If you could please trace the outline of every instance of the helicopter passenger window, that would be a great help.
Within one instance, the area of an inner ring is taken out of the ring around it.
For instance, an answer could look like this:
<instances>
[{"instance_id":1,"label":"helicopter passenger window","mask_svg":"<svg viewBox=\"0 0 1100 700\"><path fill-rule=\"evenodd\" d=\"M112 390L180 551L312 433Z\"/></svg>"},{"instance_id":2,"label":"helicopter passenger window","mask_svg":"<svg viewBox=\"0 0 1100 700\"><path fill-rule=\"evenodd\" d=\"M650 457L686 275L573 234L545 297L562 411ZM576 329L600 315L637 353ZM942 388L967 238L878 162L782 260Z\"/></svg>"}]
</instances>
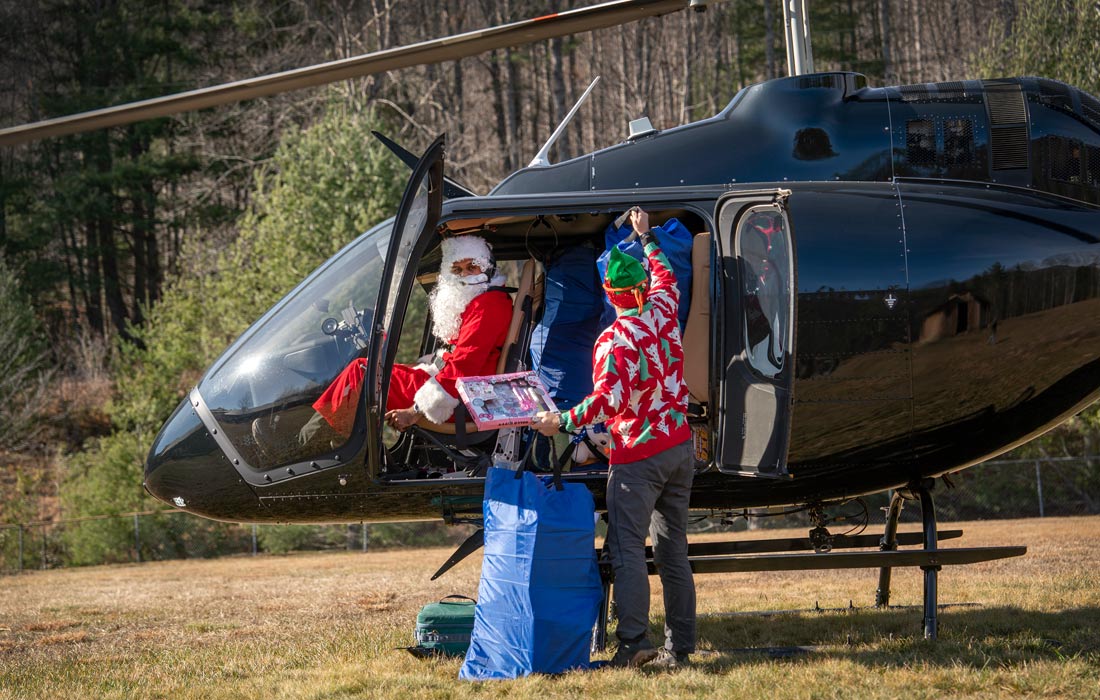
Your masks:
<instances>
[{"instance_id":1,"label":"helicopter passenger window","mask_svg":"<svg viewBox=\"0 0 1100 700\"><path fill-rule=\"evenodd\" d=\"M761 207L753 210L743 218L737 238L738 254L742 267L743 336L747 358L752 368L764 377L775 378L782 372L790 345L792 264L788 229L784 215L776 207Z\"/></svg>"}]
</instances>

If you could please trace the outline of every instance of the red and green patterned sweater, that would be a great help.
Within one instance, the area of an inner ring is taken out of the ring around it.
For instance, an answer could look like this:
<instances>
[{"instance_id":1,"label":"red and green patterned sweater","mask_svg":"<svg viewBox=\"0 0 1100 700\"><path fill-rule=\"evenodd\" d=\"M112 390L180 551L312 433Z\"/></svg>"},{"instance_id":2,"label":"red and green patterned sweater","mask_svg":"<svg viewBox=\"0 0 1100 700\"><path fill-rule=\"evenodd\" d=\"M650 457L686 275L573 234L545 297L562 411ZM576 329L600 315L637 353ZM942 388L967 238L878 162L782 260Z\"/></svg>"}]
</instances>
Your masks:
<instances>
[{"instance_id":1,"label":"red and green patterned sweater","mask_svg":"<svg viewBox=\"0 0 1100 700\"><path fill-rule=\"evenodd\" d=\"M593 391L573 408L561 414L562 424L569 430L606 421L612 439L610 463L617 464L642 460L690 439L687 415L688 391L683 379L683 351L677 313L679 293L675 276L666 258L656 243L652 242L644 247L650 266L650 285L643 308L626 310L599 336L593 351Z\"/></svg>"}]
</instances>

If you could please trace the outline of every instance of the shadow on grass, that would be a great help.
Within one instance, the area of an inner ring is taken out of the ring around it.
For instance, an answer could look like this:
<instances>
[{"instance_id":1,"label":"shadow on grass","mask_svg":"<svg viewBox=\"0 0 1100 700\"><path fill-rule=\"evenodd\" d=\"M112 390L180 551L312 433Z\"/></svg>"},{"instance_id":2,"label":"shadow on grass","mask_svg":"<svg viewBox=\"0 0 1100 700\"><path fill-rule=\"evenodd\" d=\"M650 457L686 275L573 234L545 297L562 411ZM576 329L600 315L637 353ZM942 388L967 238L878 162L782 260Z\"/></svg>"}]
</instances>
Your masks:
<instances>
[{"instance_id":1,"label":"shadow on grass","mask_svg":"<svg viewBox=\"0 0 1100 700\"><path fill-rule=\"evenodd\" d=\"M1085 607L1059 612L1031 611L1010 607L950 608L940 611L938 640L930 641L922 638L922 609L855 609L851 611L773 615L703 616L698 621L699 669L720 672L734 666L757 663L770 658L788 658L809 662L820 659L843 659L878 668L905 667L917 665L981 668L990 666L1013 667L1038 661L1085 659L1100 664L1100 607ZM664 619L657 619L655 639L660 637Z\"/></svg>"}]
</instances>

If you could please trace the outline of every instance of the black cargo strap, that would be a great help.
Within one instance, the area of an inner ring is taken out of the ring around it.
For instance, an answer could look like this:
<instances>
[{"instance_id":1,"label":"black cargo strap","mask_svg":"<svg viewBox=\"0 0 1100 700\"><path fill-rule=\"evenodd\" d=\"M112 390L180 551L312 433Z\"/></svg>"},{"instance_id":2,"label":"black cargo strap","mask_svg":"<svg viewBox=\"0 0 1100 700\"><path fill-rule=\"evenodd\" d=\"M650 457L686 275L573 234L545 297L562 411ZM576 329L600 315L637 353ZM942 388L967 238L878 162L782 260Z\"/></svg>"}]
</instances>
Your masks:
<instances>
[{"instance_id":1,"label":"black cargo strap","mask_svg":"<svg viewBox=\"0 0 1100 700\"><path fill-rule=\"evenodd\" d=\"M548 438L551 451L551 462L553 473L553 479L556 491L562 491L564 488L561 477L562 473L562 465L559 460L556 445L552 438ZM533 449L538 439L539 433L535 432L532 436L516 471L515 478L517 479L521 478L529 463L533 455Z\"/></svg>"},{"instance_id":2,"label":"black cargo strap","mask_svg":"<svg viewBox=\"0 0 1100 700\"><path fill-rule=\"evenodd\" d=\"M565 463L571 459L578 443L572 440L571 440L569 444L566 446L557 462L558 468L564 468Z\"/></svg>"},{"instance_id":3,"label":"black cargo strap","mask_svg":"<svg viewBox=\"0 0 1100 700\"><path fill-rule=\"evenodd\" d=\"M460 402L456 407L454 411L455 439L455 445L460 450L466 449L468 445L466 430L466 424L467 410L464 403Z\"/></svg>"}]
</instances>

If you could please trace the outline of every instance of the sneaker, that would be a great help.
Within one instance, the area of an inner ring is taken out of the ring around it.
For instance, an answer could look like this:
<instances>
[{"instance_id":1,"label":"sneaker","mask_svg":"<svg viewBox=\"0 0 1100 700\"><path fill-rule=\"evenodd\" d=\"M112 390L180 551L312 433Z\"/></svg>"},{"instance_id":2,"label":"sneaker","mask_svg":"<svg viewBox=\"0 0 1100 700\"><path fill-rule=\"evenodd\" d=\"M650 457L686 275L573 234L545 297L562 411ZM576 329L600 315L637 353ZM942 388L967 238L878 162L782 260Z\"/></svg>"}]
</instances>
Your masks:
<instances>
[{"instance_id":1,"label":"sneaker","mask_svg":"<svg viewBox=\"0 0 1100 700\"><path fill-rule=\"evenodd\" d=\"M617 668L638 668L657 658L659 652L648 639L643 639L636 642L621 642L616 653L607 665Z\"/></svg>"},{"instance_id":2,"label":"sneaker","mask_svg":"<svg viewBox=\"0 0 1100 700\"><path fill-rule=\"evenodd\" d=\"M684 652L676 653L670 651L666 648L662 647L657 650L657 654L650 664L651 667L661 668L667 670L673 670L690 665L690 661L689 654Z\"/></svg>"}]
</instances>

